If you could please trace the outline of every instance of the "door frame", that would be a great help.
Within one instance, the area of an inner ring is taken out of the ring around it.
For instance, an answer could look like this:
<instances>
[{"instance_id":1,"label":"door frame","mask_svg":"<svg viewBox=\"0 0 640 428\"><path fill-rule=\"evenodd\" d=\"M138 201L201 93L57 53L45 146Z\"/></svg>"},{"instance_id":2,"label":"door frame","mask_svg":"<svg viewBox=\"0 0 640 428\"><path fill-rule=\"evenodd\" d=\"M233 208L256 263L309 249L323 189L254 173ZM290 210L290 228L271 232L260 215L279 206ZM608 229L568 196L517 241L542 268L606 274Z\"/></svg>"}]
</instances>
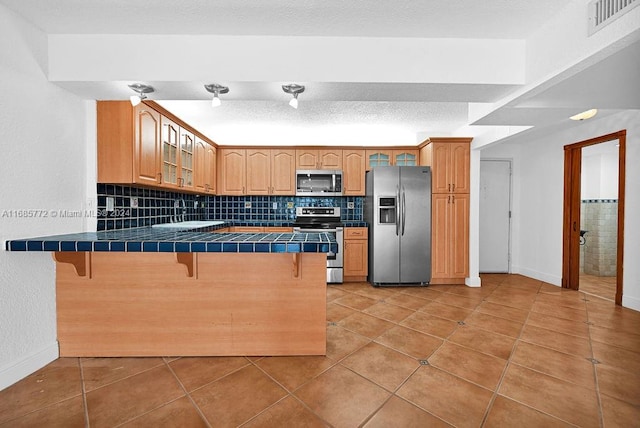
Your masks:
<instances>
[{"instance_id":1,"label":"door frame","mask_svg":"<svg viewBox=\"0 0 640 428\"><path fill-rule=\"evenodd\" d=\"M582 148L589 146L618 139L619 145L618 198L617 238L616 285L615 305L622 305L623 277L623 272L625 185L626 137L626 129L613 133L571 144L564 146L564 196L563 219L563 251L562 274L562 288L579 289L580 248L579 247L581 197L581 170Z\"/></svg>"},{"instance_id":2,"label":"door frame","mask_svg":"<svg viewBox=\"0 0 640 428\"><path fill-rule=\"evenodd\" d=\"M513 223L512 213L513 211L513 158L496 158L491 157L487 158L480 158L480 169L483 161L487 161L500 162L508 162L510 171L509 178L509 214L508 221L509 219L508 232L508 250L507 273L512 273L512 245Z\"/></svg>"}]
</instances>

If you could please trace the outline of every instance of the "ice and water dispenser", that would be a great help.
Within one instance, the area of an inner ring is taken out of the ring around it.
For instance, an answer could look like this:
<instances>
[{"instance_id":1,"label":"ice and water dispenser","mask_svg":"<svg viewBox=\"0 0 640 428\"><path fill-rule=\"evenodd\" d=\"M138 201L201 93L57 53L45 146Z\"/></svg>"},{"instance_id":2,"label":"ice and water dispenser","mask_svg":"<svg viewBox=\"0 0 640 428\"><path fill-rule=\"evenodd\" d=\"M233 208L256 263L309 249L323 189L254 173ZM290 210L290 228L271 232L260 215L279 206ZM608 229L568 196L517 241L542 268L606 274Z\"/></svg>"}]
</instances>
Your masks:
<instances>
[{"instance_id":1,"label":"ice and water dispenser","mask_svg":"<svg viewBox=\"0 0 640 428\"><path fill-rule=\"evenodd\" d=\"M378 204L379 213L378 222L380 224L396 224L396 212L397 208L396 203L396 197L379 197Z\"/></svg>"}]
</instances>

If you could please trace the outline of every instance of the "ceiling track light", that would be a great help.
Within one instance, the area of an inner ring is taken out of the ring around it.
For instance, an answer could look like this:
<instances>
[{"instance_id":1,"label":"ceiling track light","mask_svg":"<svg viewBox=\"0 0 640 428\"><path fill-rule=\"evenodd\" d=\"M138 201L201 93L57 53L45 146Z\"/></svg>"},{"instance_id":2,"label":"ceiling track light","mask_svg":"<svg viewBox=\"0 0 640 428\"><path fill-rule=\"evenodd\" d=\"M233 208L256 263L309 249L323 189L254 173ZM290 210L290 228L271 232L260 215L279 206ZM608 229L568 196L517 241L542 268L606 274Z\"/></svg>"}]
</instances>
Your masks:
<instances>
[{"instance_id":1,"label":"ceiling track light","mask_svg":"<svg viewBox=\"0 0 640 428\"><path fill-rule=\"evenodd\" d=\"M229 88L228 87L216 84L208 84L204 85L205 89L209 92L214 94L212 101L212 107L217 107L221 105L221 101L218 94L225 94L229 92Z\"/></svg>"},{"instance_id":2,"label":"ceiling track light","mask_svg":"<svg viewBox=\"0 0 640 428\"><path fill-rule=\"evenodd\" d=\"M131 104L134 106L138 105L143 100L147 98L146 94L154 92L154 88L151 86L139 83L129 84L129 88L136 92L137 94L130 97Z\"/></svg>"},{"instance_id":3,"label":"ceiling track light","mask_svg":"<svg viewBox=\"0 0 640 428\"><path fill-rule=\"evenodd\" d=\"M282 88L284 92L292 95L292 99L288 102L290 106L297 109L298 105L298 94L303 93L306 87L301 85L295 84L290 84L288 85L283 85Z\"/></svg>"}]
</instances>

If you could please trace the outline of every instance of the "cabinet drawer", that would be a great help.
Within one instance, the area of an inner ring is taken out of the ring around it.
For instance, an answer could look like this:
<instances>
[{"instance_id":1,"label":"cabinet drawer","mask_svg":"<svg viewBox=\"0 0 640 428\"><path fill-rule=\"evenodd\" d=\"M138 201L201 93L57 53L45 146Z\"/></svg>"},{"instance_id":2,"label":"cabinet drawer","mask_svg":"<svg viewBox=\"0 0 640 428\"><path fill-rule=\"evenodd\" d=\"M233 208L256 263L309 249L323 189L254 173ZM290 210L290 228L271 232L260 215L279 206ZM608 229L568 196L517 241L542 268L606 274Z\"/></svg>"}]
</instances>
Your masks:
<instances>
[{"instance_id":1,"label":"cabinet drawer","mask_svg":"<svg viewBox=\"0 0 640 428\"><path fill-rule=\"evenodd\" d=\"M350 227L345 229L344 239L368 239L368 228L364 227Z\"/></svg>"}]
</instances>

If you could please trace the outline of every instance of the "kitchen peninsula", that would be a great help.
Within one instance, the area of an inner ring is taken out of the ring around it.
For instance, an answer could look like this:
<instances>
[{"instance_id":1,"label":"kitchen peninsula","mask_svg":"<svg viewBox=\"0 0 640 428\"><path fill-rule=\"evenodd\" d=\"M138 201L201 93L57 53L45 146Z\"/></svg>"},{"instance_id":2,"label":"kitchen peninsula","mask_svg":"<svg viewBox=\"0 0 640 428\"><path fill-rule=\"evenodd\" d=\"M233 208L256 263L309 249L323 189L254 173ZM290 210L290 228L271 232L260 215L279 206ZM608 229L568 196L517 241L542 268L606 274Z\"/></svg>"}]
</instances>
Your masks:
<instances>
[{"instance_id":1,"label":"kitchen peninsula","mask_svg":"<svg viewBox=\"0 0 640 428\"><path fill-rule=\"evenodd\" d=\"M214 356L229 355L324 355L326 351L326 252L337 250L335 240L327 233L210 233L227 225L223 224L215 227L186 231L162 231L148 227L7 241L8 251L52 251L56 265L58 337L61 356Z\"/></svg>"}]
</instances>

